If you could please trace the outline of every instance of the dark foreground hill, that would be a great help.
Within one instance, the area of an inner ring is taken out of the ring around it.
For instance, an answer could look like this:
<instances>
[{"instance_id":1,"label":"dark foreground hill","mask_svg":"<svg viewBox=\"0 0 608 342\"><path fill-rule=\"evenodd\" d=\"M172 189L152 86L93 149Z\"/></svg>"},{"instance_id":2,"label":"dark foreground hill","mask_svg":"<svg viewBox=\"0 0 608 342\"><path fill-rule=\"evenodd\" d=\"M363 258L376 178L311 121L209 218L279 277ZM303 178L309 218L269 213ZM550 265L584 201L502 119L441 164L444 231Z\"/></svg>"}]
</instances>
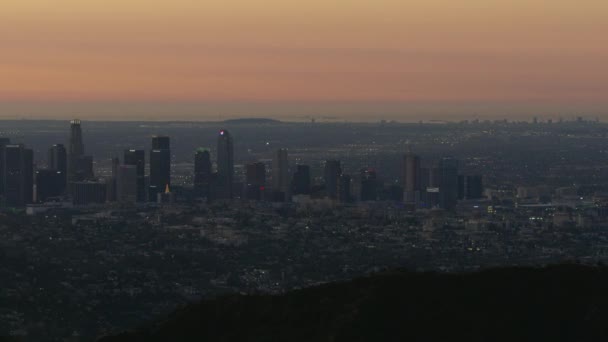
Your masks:
<instances>
[{"instance_id":1,"label":"dark foreground hill","mask_svg":"<svg viewBox=\"0 0 608 342\"><path fill-rule=\"evenodd\" d=\"M505 268L464 275L422 274L403 272L381 274L348 282L325 285L276 296L265 295L229 296L202 302L178 311L166 320L137 331L104 338L104 342L121 341L403 341L608 341L608 268L563 265L544 268Z\"/></svg>"}]
</instances>

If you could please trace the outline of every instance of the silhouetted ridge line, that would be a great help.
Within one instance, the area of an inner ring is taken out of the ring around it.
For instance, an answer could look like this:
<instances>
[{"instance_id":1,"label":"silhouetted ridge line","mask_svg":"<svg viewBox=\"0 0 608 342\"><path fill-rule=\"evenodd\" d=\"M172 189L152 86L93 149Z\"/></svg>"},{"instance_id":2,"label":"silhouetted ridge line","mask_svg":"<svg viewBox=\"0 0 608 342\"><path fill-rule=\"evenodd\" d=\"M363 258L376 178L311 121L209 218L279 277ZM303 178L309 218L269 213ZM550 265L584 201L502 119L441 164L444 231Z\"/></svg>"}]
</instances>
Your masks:
<instances>
[{"instance_id":1,"label":"silhouetted ridge line","mask_svg":"<svg viewBox=\"0 0 608 342\"><path fill-rule=\"evenodd\" d=\"M503 268L465 275L403 272L386 273L342 283L329 284L279 295L231 295L189 306L147 328L101 339L105 341L180 341L184 340L217 341L476 341L606 341L608 337L608 268L574 265L561 265L542 268Z\"/></svg>"},{"instance_id":2,"label":"silhouetted ridge line","mask_svg":"<svg viewBox=\"0 0 608 342\"><path fill-rule=\"evenodd\" d=\"M223 123L230 124L278 124L282 123L282 121L273 119L263 118L244 118L240 119L232 119L224 120Z\"/></svg>"}]
</instances>

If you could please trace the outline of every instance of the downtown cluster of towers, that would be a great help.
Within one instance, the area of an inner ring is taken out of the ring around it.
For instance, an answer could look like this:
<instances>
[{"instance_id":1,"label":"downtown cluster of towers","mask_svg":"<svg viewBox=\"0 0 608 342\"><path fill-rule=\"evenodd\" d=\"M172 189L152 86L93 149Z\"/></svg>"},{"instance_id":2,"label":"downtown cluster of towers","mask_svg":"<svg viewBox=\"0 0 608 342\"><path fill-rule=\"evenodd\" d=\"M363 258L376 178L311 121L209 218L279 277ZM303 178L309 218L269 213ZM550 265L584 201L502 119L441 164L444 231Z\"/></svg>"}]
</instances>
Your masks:
<instances>
[{"instance_id":1,"label":"downtown cluster of towers","mask_svg":"<svg viewBox=\"0 0 608 342\"><path fill-rule=\"evenodd\" d=\"M33 150L27 148L22 144L12 144L8 138L0 138L0 205L4 207L21 207L27 204L52 200L62 200L67 194L75 204L84 205L121 199L138 201L157 200L158 195L170 187L171 161L169 137L153 137L150 155L150 179L144 179L145 166L143 150L125 150L123 165L119 164L117 158L113 159L112 177L101 181L95 178L92 156L86 155L82 136L81 121L76 119L70 122L70 135L67 147L63 144L52 145L48 151L47 168L34 171Z\"/></svg>"},{"instance_id":2,"label":"downtown cluster of towers","mask_svg":"<svg viewBox=\"0 0 608 342\"><path fill-rule=\"evenodd\" d=\"M280 202L290 201L294 196L332 199L341 202L388 200L402 202L414 208L436 208L453 209L459 199L481 199L483 191L482 177L477 175L460 175L458 171L458 161L452 158L443 158L431 168L422 168L420 157L410 152L404 154L400 183L386 186L379 180L375 170L367 168L363 169L355 176L344 174L339 160L329 160L325 162L322 185L312 184L310 167L306 165L297 165L291 170L287 149L278 149L272 157L271 184L267 183L266 165L260 161L245 164L245 176L242 182L235 182L234 146L231 134L226 130L220 130L217 139L217 155L215 172L209 149L199 149L195 151L193 186L189 197L216 200L239 198ZM11 144L9 139L0 137L0 205L11 207L19 207L30 203L51 201L69 196L75 205L85 205L112 202L132 203L172 201L170 137L154 135L149 153L149 175L146 176L146 154L144 150L129 149L124 151L122 164L118 157L112 158L112 175L102 180L95 178L92 157L85 154L80 120L71 120L70 135L67 148L62 144L55 144L48 149L48 168L34 171L33 152L22 144Z\"/></svg>"}]
</instances>

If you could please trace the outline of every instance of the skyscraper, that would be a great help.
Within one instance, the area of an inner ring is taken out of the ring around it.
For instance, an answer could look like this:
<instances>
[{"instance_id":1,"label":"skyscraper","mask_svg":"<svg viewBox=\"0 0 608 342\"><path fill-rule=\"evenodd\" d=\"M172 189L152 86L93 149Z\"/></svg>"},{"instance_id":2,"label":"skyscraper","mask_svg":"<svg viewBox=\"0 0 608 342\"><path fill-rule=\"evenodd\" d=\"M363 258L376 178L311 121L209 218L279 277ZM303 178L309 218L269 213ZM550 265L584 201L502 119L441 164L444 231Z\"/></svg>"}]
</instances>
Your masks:
<instances>
[{"instance_id":1,"label":"skyscraper","mask_svg":"<svg viewBox=\"0 0 608 342\"><path fill-rule=\"evenodd\" d=\"M426 189L425 198L425 207L432 208L438 207L440 203L440 189L442 182L442 178L441 171L439 167L435 166L427 170L428 177L428 185Z\"/></svg>"},{"instance_id":2,"label":"skyscraper","mask_svg":"<svg viewBox=\"0 0 608 342\"><path fill-rule=\"evenodd\" d=\"M152 149L170 150L170 138L167 136L153 136L152 139Z\"/></svg>"},{"instance_id":3,"label":"skyscraper","mask_svg":"<svg viewBox=\"0 0 608 342\"><path fill-rule=\"evenodd\" d=\"M119 202L130 203L135 203L138 199L138 167L135 165L120 165L118 169L117 186L117 199Z\"/></svg>"},{"instance_id":4,"label":"skyscraper","mask_svg":"<svg viewBox=\"0 0 608 342\"><path fill-rule=\"evenodd\" d=\"M360 197L361 201L376 201L378 198L378 184L377 175L375 170L369 168L361 169L360 180Z\"/></svg>"},{"instance_id":5,"label":"skyscraper","mask_svg":"<svg viewBox=\"0 0 608 342\"><path fill-rule=\"evenodd\" d=\"M203 197L209 197L210 193L210 188L212 177L212 164L209 149L200 148L195 151L194 176L194 189L196 196Z\"/></svg>"},{"instance_id":6,"label":"skyscraper","mask_svg":"<svg viewBox=\"0 0 608 342\"><path fill-rule=\"evenodd\" d=\"M107 190L106 189L107 202L113 202L117 200L117 186L118 170L120 166L120 162L118 157L111 158L112 173L110 178L106 180Z\"/></svg>"},{"instance_id":7,"label":"skyscraper","mask_svg":"<svg viewBox=\"0 0 608 342\"><path fill-rule=\"evenodd\" d=\"M459 175L458 178L458 200L462 200L466 198L466 176L462 175Z\"/></svg>"},{"instance_id":8,"label":"skyscraper","mask_svg":"<svg viewBox=\"0 0 608 342\"><path fill-rule=\"evenodd\" d=\"M340 161L336 160L327 160L325 164L324 177L325 185L328 197L335 199L338 197L339 178L342 172L341 165Z\"/></svg>"},{"instance_id":9,"label":"skyscraper","mask_svg":"<svg viewBox=\"0 0 608 342\"><path fill-rule=\"evenodd\" d=\"M0 197L3 195L4 191L4 185L3 181L4 177L4 170L5 172L4 165L4 148L5 146L10 144L10 138L0 137Z\"/></svg>"},{"instance_id":10,"label":"skyscraper","mask_svg":"<svg viewBox=\"0 0 608 342\"><path fill-rule=\"evenodd\" d=\"M218 194L220 198L228 199L233 197L233 189L232 189L234 173L234 155L233 140L230 134L227 130L220 130L217 143L217 169L220 194Z\"/></svg>"},{"instance_id":11,"label":"skyscraper","mask_svg":"<svg viewBox=\"0 0 608 342\"><path fill-rule=\"evenodd\" d=\"M138 150L130 149L124 151L124 165L130 165L136 167L137 177L137 201L142 202L146 201L145 176L145 150Z\"/></svg>"},{"instance_id":12,"label":"skyscraper","mask_svg":"<svg viewBox=\"0 0 608 342\"><path fill-rule=\"evenodd\" d=\"M289 168L288 153L287 149L280 149L275 152L273 157L272 166L272 181L273 197L275 200L284 201L289 198L290 190Z\"/></svg>"},{"instance_id":13,"label":"skyscraper","mask_svg":"<svg viewBox=\"0 0 608 342\"><path fill-rule=\"evenodd\" d=\"M296 165L296 171L293 177L293 195L309 195L311 192L311 184L310 167L307 165Z\"/></svg>"},{"instance_id":14,"label":"skyscraper","mask_svg":"<svg viewBox=\"0 0 608 342\"><path fill-rule=\"evenodd\" d=\"M462 189L459 189L459 200L460 198L460 192L462 192L462 199L479 199L483 197L483 183L481 175L468 175L466 176L462 176Z\"/></svg>"},{"instance_id":15,"label":"skyscraper","mask_svg":"<svg viewBox=\"0 0 608 342\"><path fill-rule=\"evenodd\" d=\"M164 192L167 186L171 184L171 162L170 141L169 137L163 136L157 136L152 138L152 149L150 152L150 186L148 191L149 201L153 202L157 202L157 194Z\"/></svg>"},{"instance_id":16,"label":"skyscraper","mask_svg":"<svg viewBox=\"0 0 608 342\"><path fill-rule=\"evenodd\" d=\"M83 173L81 169L83 163L80 159L84 156L84 146L82 138L81 122L78 118L70 121L70 135L68 145L68 172L67 177L69 182L81 181L85 178Z\"/></svg>"},{"instance_id":17,"label":"skyscraper","mask_svg":"<svg viewBox=\"0 0 608 342\"><path fill-rule=\"evenodd\" d=\"M36 202L45 202L48 198L53 197L59 196L65 191L64 182L65 174L60 171L53 169L44 169L36 171Z\"/></svg>"},{"instance_id":18,"label":"skyscraper","mask_svg":"<svg viewBox=\"0 0 608 342\"><path fill-rule=\"evenodd\" d=\"M93 167L93 157L84 155L85 148L84 147L81 126L81 122L79 119L75 119L70 122L70 134L68 146L67 170L67 178L68 182L72 182L90 180L94 178Z\"/></svg>"},{"instance_id":19,"label":"skyscraper","mask_svg":"<svg viewBox=\"0 0 608 342\"><path fill-rule=\"evenodd\" d=\"M84 155L86 156L82 156L77 159L77 168L79 176L79 179L89 180L93 180L94 178L93 161L93 157L88 155Z\"/></svg>"},{"instance_id":20,"label":"skyscraper","mask_svg":"<svg viewBox=\"0 0 608 342\"><path fill-rule=\"evenodd\" d=\"M343 175L345 174L341 175L339 179L338 194L338 199L340 203L347 203L351 202L352 197L351 192L351 177L348 175Z\"/></svg>"},{"instance_id":21,"label":"skyscraper","mask_svg":"<svg viewBox=\"0 0 608 342\"><path fill-rule=\"evenodd\" d=\"M246 198L252 200L262 200L265 189L266 179L266 169L264 163L258 162L246 164L246 171L245 194Z\"/></svg>"},{"instance_id":22,"label":"skyscraper","mask_svg":"<svg viewBox=\"0 0 608 342\"><path fill-rule=\"evenodd\" d=\"M69 156L84 156L84 146L82 137L81 122L79 119L71 120L70 125L69 151Z\"/></svg>"},{"instance_id":23,"label":"skyscraper","mask_svg":"<svg viewBox=\"0 0 608 342\"><path fill-rule=\"evenodd\" d=\"M56 171L52 177L61 183L57 186L59 187L61 193L65 192L67 184L67 168L68 162L67 157L67 153L66 149L63 144L56 144L52 145L48 152L48 169ZM43 180L46 176L42 176ZM58 188L54 188L55 190Z\"/></svg>"},{"instance_id":24,"label":"skyscraper","mask_svg":"<svg viewBox=\"0 0 608 342\"><path fill-rule=\"evenodd\" d=\"M454 208L458 199L458 161L453 158L444 158L439 161L438 170L440 179L439 190L439 204L441 208L449 210Z\"/></svg>"},{"instance_id":25,"label":"skyscraper","mask_svg":"<svg viewBox=\"0 0 608 342\"><path fill-rule=\"evenodd\" d=\"M17 145L5 145L3 149L3 189L4 205L11 207L18 207L33 202L33 150L25 148L21 143Z\"/></svg>"},{"instance_id":26,"label":"skyscraper","mask_svg":"<svg viewBox=\"0 0 608 342\"><path fill-rule=\"evenodd\" d=\"M403 160L403 181L402 181L404 189L404 201L407 203L411 203L415 204L420 202L421 184L420 157L414 154L410 150L404 157Z\"/></svg>"}]
</instances>

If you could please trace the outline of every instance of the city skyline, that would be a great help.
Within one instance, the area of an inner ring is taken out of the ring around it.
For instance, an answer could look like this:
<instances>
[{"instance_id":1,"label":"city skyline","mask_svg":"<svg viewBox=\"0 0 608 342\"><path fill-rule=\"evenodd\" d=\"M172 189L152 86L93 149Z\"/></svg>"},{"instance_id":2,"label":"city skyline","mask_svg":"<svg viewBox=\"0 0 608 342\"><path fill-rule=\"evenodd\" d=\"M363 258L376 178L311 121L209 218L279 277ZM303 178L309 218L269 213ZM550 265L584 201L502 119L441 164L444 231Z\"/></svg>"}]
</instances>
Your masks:
<instances>
[{"instance_id":1,"label":"city skyline","mask_svg":"<svg viewBox=\"0 0 608 342\"><path fill-rule=\"evenodd\" d=\"M195 203L195 199L207 201L242 199L258 201L286 202L325 198L337 203L348 204L357 201L369 202L382 201L402 203L412 208L433 208L452 209L458 200L469 198L482 198L482 176L459 174L458 161L451 157L442 157L422 170L419 156L414 155L409 144L399 171L399 181L384 183L383 177L379 177L377 169L364 164L356 166L359 184L354 186L359 194L352 196L351 175L343 172L341 159L325 159L323 166L323 177L321 182L315 182L310 165L299 158L290 171L288 149L280 147L273 151L271 160L260 158L247 161L244 165L244 172L237 176L235 169L235 154L233 137L229 130L222 128L217 131L217 147L215 151L215 168L209 149L197 147L191 161L195 167L190 170L190 182L185 186L178 186L180 190L187 189L187 203ZM111 176L98 175L101 167L95 163L95 155L86 155L81 119L71 119L69 123L68 152L61 143L49 146L45 169L35 163L34 150L23 144L12 144L9 137L0 137L0 206L13 206L18 207L49 202L71 201L75 206L99 205L116 202L124 204L173 202L171 137L164 135L152 135L148 164L145 156L147 149L124 148L122 162L117 156L111 158ZM266 169L266 164L272 165L269 173ZM267 183L267 173L272 180Z\"/></svg>"}]
</instances>

